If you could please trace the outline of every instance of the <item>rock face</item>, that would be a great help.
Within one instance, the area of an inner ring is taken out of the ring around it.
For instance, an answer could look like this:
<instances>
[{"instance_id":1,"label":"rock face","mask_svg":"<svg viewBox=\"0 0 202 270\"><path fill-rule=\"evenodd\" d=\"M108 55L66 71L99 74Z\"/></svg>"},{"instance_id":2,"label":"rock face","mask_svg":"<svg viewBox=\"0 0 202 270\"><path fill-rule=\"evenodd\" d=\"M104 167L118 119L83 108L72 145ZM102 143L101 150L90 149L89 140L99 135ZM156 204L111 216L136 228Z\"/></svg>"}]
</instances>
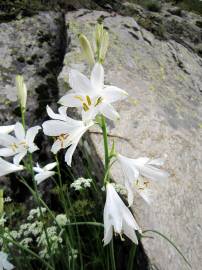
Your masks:
<instances>
[{"instance_id":1,"label":"rock face","mask_svg":"<svg viewBox=\"0 0 202 270\"><path fill-rule=\"evenodd\" d=\"M0 34L1 38L0 43L0 53L1 57L0 64L0 109L1 113L0 118L0 123L5 123L6 119L10 124L14 116L16 122L16 113L18 116L18 109L15 84L15 75L20 74L24 76L28 91L28 95L32 97L28 99L28 113L31 117L30 119L29 125L33 125L35 120L41 118L41 113L44 112L45 105L57 95L57 77L63 58L66 43L66 39L63 35L64 20L61 13L49 12L42 12L32 17L23 18L18 20L0 24Z\"/></svg>"},{"instance_id":2,"label":"rock face","mask_svg":"<svg viewBox=\"0 0 202 270\"><path fill-rule=\"evenodd\" d=\"M105 81L125 89L130 95L129 99L117 105L117 109L120 113L122 119L115 124L116 129L111 126L110 133L116 144L117 151L127 156L136 158L141 156L160 157L166 154L167 158L165 169L170 172L171 176L168 181L156 187L156 195L149 206L136 194L133 209L143 230L151 229L159 231L169 237L179 248L192 265L193 269L198 269L202 262L201 254L202 248L201 226L202 212L201 180L202 166L201 142L202 110L202 84L201 80L202 68L202 61L199 56L172 39L165 41L157 39L152 33L139 26L133 18L97 11L80 10L66 14L66 23L71 42L65 57L63 69L58 79L61 95L68 89L68 82L67 73L70 66L88 74L87 65L83 64L78 44L77 36L81 31L91 38L93 29L98 19L102 19L110 34L110 44L109 53L105 65ZM164 239L150 233L155 239L143 238L143 243L152 265L161 270L179 270L187 269L184 262L174 248ZM91 137L100 156L103 157L103 149L100 135L92 133ZM115 180L121 182L123 177L118 166L114 166L112 173Z\"/></svg>"},{"instance_id":3,"label":"rock face","mask_svg":"<svg viewBox=\"0 0 202 270\"><path fill-rule=\"evenodd\" d=\"M0 125L13 124L20 119L20 112L17 100L15 82L15 77L18 73L23 75L28 89L28 102L27 107L26 122L29 127L37 124L41 124L42 120L46 117L45 109L47 104L55 101L58 94L57 83L57 76L60 70L66 45L66 36L64 36L64 18L60 12L42 12L32 17L26 17L18 20L0 24L0 108ZM40 154L41 160L47 159L47 141L45 142L43 138L43 146L40 142L38 145L43 148ZM19 200L23 200L24 192L19 190L19 184L12 187L14 195L19 196ZM9 181L1 178L1 185L9 186ZM11 181L11 185L15 185L16 181ZM42 138L37 137L41 143Z\"/></svg>"}]
</instances>

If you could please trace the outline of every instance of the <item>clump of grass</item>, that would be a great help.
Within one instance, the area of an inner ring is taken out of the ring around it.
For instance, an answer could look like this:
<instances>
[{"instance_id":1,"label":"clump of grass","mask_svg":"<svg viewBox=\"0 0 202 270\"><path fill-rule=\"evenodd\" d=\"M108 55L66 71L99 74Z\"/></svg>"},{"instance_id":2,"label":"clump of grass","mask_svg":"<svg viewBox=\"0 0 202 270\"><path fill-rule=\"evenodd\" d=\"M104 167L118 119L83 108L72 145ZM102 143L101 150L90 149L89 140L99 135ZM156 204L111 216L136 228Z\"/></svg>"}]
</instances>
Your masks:
<instances>
[{"instance_id":1,"label":"clump of grass","mask_svg":"<svg viewBox=\"0 0 202 270\"><path fill-rule=\"evenodd\" d=\"M145 2L145 6L149 11L156 12L160 12L161 10L161 5L159 1L153 0L149 0Z\"/></svg>"}]
</instances>

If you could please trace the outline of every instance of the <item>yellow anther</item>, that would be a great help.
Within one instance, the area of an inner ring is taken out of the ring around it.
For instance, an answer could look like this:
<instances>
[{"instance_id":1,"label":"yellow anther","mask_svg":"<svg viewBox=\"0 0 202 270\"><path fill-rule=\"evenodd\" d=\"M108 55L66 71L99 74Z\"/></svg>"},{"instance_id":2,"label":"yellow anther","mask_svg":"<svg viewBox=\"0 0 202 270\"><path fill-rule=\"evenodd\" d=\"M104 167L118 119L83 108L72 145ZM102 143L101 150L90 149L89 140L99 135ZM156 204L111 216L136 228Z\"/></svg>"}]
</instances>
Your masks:
<instances>
[{"instance_id":1,"label":"yellow anther","mask_svg":"<svg viewBox=\"0 0 202 270\"><path fill-rule=\"evenodd\" d=\"M90 107L92 103L90 98L87 94L86 99L88 104Z\"/></svg>"},{"instance_id":2,"label":"yellow anther","mask_svg":"<svg viewBox=\"0 0 202 270\"><path fill-rule=\"evenodd\" d=\"M68 134L62 134L56 138L59 139L61 143L61 148L65 147L64 146L64 141L68 136Z\"/></svg>"},{"instance_id":3,"label":"yellow anther","mask_svg":"<svg viewBox=\"0 0 202 270\"><path fill-rule=\"evenodd\" d=\"M99 97L96 102L95 105L95 107L101 103L102 103L103 99L102 97Z\"/></svg>"},{"instance_id":4,"label":"yellow anther","mask_svg":"<svg viewBox=\"0 0 202 270\"><path fill-rule=\"evenodd\" d=\"M85 112L89 110L89 107L85 104L87 103L83 103L83 108Z\"/></svg>"},{"instance_id":5,"label":"yellow anther","mask_svg":"<svg viewBox=\"0 0 202 270\"><path fill-rule=\"evenodd\" d=\"M75 96L73 97L81 101L82 103L83 101L83 100L82 96Z\"/></svg>"},{"instance_id":6,"label":"yellow anther","mask_svg":"<svg viewBox=\"0 0 202 270\"><path fill-rule=\"evenodd\" d=\"M11 146L12 150L15 152L17 150L18 146L17 147L16 143L12 143Z\"/></svg>"}]
</instances>

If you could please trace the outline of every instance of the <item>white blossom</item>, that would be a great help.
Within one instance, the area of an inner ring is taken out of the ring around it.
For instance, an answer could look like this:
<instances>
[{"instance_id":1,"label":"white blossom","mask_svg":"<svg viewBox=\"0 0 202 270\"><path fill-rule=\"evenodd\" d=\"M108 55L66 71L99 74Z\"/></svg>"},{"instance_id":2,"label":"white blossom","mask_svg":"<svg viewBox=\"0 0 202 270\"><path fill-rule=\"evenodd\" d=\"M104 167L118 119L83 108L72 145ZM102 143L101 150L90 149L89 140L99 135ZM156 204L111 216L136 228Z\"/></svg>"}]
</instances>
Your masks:
<instances>
[{"instance_id":1,"label":"white blossom","mask_svg":"<svg viewBox=\"0 0 202 270\"><path fill-rule=\"evenodd\" d=\"M71 166L72 157L75 150L78 144L80 139L83 135L94 123L93 121L85 121L75 120L67 116L66 112L67 108L63 107L58 108L59 114L55 114L49 106L47 106L47 111L48 115L54 120L49 120L44 122L42 126L43 126L43 130L46 135L56 137L56 139L53 145L52 146L51 151L55 154L61 149L63 149L68 148L65 155L65 160L68 165Z\"/></svg>"},{"instance_id":2,"label":"white blossom","mask_svg":"<svg viewBox=\"0 0 202 270\"><path fill-rule=\"evenodd\" d=\"M5 160L0 157L0 177L11 173L23 170L25 168L21 165L16 165Z\"/></svg>"},{"instance_id":3,"label":"white blossom","mask_svg":"<svg viewBox=\"0 0 202 270\"><path fill-rule=\"evenodd\" d=\"M0 134L7 134L13 131L15 126L16 125L8 125L6 126L0 126Z\"/></svg>"},{"instance_id":4,"label":"white blossom","mask_svg":"<svg viewBox=\"0 0 202 270\"><path fill-rule=\"evenodd\" d=\"M118 154L117 157L119 163L121 167L125 177L125 185L127 189L128 193L128 200L129 206L131 206L133 202L133 188L142 196L145 201L149 203L152 195L151 185L150 180L156 181L160 181L165 179L168 178L169 174L165 171L158 168L156 167L164 164L164 159L159 158L157 159L152 160L146 157L136 158L138 159L132 159ZM140 176L147 178L147 180L140 178Z\"/></svg>"},{"instance_id":5,"label":"white blossom","mask_svg":"<svg viewBox=\"0 0 202 270\"><path fill-rule=\"evenodd\" d=\"M41 128L38 126L33 127L28 129L26 134L22 124L18 122L18 123L15 124L14 130L15 136L13 136L9 134L0 134L0 145L4 146L0 149L0 155L1 157L5 157L14 156L14 157L13 161L15 165L18 165L27 153L28 152L32 153L37 150L38 150L38 148L34 143L35 136L36 136L38 132Z\"/></svg>"},{"instance_id":6,"label":"white blossom","mask_svg":"<svg viewBox=\"0 0 202 270\"><path fill-rule=\"evenodd\" d=\"M59 224L59 226L63 226L62 227L66 225L69 221L66 216L65 214L58 214L55 219L56 219L57 224Z\"/></svg>"},{"instance_id":7,"label":"white blossom","mask_svg":"<svg viewBox=\"0 0 202 270\"><path fill-rule=\"evenodd\" d=\"M104 85L104 69L100 63L96 63L93 68L91 75L90 80L85 76L79 72L72 69L69 74L69 83L72 89L72 90L60 99L59 102L61 105L69 107L78 107L82 108L82 119L93 119L98 114L102 114L106 117L112 120L116 120L119 118L119 114L115 110L111 104L119 100L121 100L127 97L127 93L123 90L117 87L108 85Z\"/></svg>"},{"instance_id":8,"label":"white blossom","mask_svg":"<svg viewBox=\"0 0 202 270\"><path fill-rule=\"evenodd\" d=\"M55 175L55 172L51 170L58 164L55 162L48 164L42 168L41 168L37 162L37 167L33 167L33 170L37 173L34 178L37 183L37 185L39 184L46 179L51 177L51 176Z\"/></svg>"},{"instance_id":9,"label":"white blossom","mask_svg":"<svg viewBox=\"0 0 202 270\"><path fill-rule=\"evenodd\" d=\"M0 251L0 270L12 270L14 267L15 266L11 264L8 260L8 254L2 251Z\"/></svg>"},{"instance_id":10,"label":"white blossom","mask_svg":"<svg viewBox=\"0 0 202 270\"><path fill-rule=\"evenodd\" d=\"M122 234L124 234L136 244L138 243L137 237L135 231L136 230L140 231L140 229L132 214L128 208L121 199L114 188L112 184L108 183L106 187L106 201L104 209L104 245L107 245L111 240L113 235L113 231L118 234L122 237Z\"/></svg>"},{"instance_id":11,"label":"white blossom","mask_svg":"<svg viewBox=\"0 0 202 270\"><path fill-rule=\"evenodd\" d=\"M81 178L76 179L70 186L72 188L73 188L78 191L79 190L81 190L85 188L90 188L92 180L93 179L86 179L81 177Z\"/></svg>"}]
</instances>

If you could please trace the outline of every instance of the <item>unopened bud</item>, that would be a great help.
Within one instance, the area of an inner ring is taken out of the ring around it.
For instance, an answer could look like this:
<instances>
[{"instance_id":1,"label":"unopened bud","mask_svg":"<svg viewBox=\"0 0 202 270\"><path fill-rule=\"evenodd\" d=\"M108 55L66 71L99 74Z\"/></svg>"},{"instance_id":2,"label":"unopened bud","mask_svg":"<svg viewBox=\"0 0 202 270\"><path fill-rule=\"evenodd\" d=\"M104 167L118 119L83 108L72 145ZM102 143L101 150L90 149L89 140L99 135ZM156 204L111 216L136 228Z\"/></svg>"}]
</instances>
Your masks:
<instances>
[{"instance_id":1,"label":"unopened bud","mask_svg":"<svg viewBox=\"0 0 202 270\"><path fill-rule=\"evenodd\" d=\"M19 75L17 75L16 78L16 83L17 91L18 99L20 103L21 108L24 109L26 108L27 94L27 90L26 86L24 82L23 76Z\"/></svg>"},{"instance_id":2,"label":"unopened bud","mask_svg":"<svg viewBox=\"0 0 202 270\"><path fill-rule=\"evenodd\" d=\"M93 66L95 62L94 58L94 54L90 43L86 36L82 34L79 37L80 44L82 49L82 51L85 57L91 66Z\"/></svg>"}]
</instances>

